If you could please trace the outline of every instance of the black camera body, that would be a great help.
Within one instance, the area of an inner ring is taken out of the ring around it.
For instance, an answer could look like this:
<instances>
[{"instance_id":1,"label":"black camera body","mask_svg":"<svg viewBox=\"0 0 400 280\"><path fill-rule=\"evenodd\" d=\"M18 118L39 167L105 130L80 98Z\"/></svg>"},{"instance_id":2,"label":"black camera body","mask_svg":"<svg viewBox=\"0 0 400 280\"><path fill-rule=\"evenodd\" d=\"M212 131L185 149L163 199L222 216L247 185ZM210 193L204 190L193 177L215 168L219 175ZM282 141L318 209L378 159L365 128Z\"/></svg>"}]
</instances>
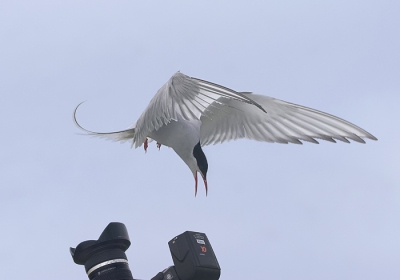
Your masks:
<instances>
[{"instance_id":1,"label":"black camera body","mask_svg":"<svg viewBox=\"0 0 400 280\"><path fill-rule=\"evenodd\" d=\"M130 271L127 258L125 252L129 247L131 243L125 225L121 223L110 223L104 230L98 240L90 240L82 242L75 248L70 248L70 252L75 263L85 266L85 269L90 280L134 280ZM186 231L169 241L169 245L174 265L169 267L152 278L152 280L218 280L220 276L220 267L210 243L206 235L198 232Z\"/></svg>"},{"instance_id":2,"label":"black camera body","mask_svg":"<svg viewBox=\"0 0 400 280\"><path fill-rule=\"evenodd\" d=\"M205 279L210 280L218 280L220 276L220 267L210 243L206 235L198 232L187 231L172 239L168 244L170 249L176 272L181 280L189 279L194 280L201 280Z\"/></svg>"}]
</instances>

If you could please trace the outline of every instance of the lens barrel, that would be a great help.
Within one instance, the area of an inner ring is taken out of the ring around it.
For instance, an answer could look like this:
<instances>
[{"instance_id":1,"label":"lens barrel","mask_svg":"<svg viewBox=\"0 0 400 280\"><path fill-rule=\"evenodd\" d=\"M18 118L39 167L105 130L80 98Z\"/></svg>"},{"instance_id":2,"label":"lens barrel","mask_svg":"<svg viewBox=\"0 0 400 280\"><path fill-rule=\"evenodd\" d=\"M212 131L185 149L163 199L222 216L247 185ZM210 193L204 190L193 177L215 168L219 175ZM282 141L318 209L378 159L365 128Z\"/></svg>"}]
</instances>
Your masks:
<instances>
[{"instance_id":1,"label":"lens barrel","mask_svg":"<svg viewBox=\"0 0 400 280\"><path fill-rule=\"evenodd\" d=\"M133 279L125 252L129 247L131 243L130 242L127 230L124 224L120 223L110 223L100 236L98 240L90 240L82 242L75 248L70 248L70 252L75 263L86 266L84 267L90 280L129 280Z\"/></svg>"}]
</instances>

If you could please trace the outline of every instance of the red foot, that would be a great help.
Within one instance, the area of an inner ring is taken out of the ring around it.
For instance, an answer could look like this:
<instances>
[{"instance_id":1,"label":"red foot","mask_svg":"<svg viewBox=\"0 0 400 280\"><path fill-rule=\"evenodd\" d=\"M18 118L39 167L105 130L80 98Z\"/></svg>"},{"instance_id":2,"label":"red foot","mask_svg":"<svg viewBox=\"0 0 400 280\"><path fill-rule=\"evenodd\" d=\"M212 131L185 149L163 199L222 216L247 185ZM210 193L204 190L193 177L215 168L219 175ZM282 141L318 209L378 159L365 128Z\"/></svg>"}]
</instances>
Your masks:
<instances>
[{"instance_id":1,"label":"red foot","mask_svg":"<svg viewBox=\"0 0 400 280\"><path fill-rule=\"evenodd\" d=\"M145 152L147 152L148 144L148 140L147 137L144 143L144 148Z\"/></svg>"},{"instance_id":2,"label":"red foot","mask_svg":"<svg viewBox=\"0 0 400 280\"><path fill-rule=\"evenodd\" d=\"M157 142L157 147L160 151L160 147L163 145L161 143Z\"/></svg>"}]
</instances>

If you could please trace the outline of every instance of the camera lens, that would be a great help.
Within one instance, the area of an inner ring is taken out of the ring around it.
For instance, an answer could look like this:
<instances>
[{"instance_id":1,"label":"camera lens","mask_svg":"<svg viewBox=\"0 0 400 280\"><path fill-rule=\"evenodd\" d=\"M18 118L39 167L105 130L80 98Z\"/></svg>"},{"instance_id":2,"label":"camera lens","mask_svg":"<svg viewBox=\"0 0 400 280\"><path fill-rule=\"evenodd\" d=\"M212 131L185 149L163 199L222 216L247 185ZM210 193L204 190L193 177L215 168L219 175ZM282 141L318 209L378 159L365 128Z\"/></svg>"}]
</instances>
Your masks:
<instances>
[{"instance_id":1,"label":"camera lens","mask_svg":"<svg viewBox=\"0 0 400 280\"><path fill-rule=\"evenodd\" d=\"M124 252L120 249L105 248L103 247L100 252L95 252L89 257L85 263L85 269L90 280L97 279L95 280L105 279L109 279L111 275L113 279L133 279L129 267L127 258Z\"/></svg>"},{"instance_id":2,"label":"camera lens","mask_svg":"<svg viewBox=\"0 0 400 280\"><path fill-rule=\"evenodd\" d=\"M125 252L130 247L130 240L125 225L121 223L110 223L100 236L98 240L89 240L81 243L75 248L70 248L70 252L75 263L86 266L84 267L90 280L129 280L133 279Z\"/></svg>"}]
</instances>

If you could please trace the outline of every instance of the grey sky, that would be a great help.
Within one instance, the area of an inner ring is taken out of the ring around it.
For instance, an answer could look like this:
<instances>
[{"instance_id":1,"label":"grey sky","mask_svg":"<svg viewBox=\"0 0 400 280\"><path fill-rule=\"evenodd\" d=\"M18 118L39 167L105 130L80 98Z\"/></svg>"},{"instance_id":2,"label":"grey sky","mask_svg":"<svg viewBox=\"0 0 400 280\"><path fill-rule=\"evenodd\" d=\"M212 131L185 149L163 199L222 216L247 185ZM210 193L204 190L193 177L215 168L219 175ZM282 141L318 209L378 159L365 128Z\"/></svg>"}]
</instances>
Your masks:
<instances>
[{"instance_id":1,"label":"grey sky","mask_svg":"<svg viewBox=\"0 0 400 280\"><path fill-rule=\"evenodd\" d=\"M0 1L0 125L2 133L0 156L0 266L3 279L87 279L83 267L74 264L67 249L84 240L97 238L108 222L118 221L126 224L133 244L127 253L134 277L147 280L172 263L167 243L174 236L188 230L205 232L210 240L222 269L222 279L398 279L400 272L400 218L399 126L398 107L400 103L400 1L196 1L57 1L5 1ZM206 198L202 183L195 199L193 178L189 169L171 149L162 146L160 153L153 142L145 155L143 149L78 135L79 131L72 122L72 111L78 103L87 100L78 113L81 124L94 131L109 131L123 129L134 123L158 89L178 70L188 75L220 84L239 91L251 91L328 112L354 123L376 136L380 141L367 141L366 145L322 142L318 145L280 145L241 140L203 148L209 163L209 194Z\"/></svg>"}]
</instances>

